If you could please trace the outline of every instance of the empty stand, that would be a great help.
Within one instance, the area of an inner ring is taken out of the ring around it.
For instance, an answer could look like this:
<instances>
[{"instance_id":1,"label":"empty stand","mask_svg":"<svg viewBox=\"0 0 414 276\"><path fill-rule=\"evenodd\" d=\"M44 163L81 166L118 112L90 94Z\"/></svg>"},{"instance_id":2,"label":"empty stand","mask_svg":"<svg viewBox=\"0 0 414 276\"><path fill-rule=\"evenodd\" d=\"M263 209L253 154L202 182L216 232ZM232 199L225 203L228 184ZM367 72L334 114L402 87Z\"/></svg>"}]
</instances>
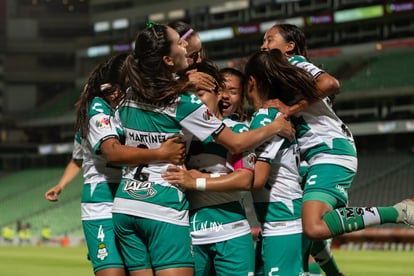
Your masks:
<instances>
[{"instance_id":1,"label":"empty stand","mask_svg":"<svg viewBox=\"0 0 414 276\"><path fill-rule=\"evenodd\" d=\"M65 168L45 168L43 169L34 169L13 173L7 174L0 178L0 195L1 193L0 207L2 214L0 217L0 225L15 225L18 220L25 224L30 222L33 237L40 233L40 229L45 225L49 225L53 231L53 235L60 235L66 233L78 232L81 227L80 214L80 202L83 180L81 174L69 185L65 189L59 197L58 202L49 202L44 197L44 193L50 188L56 185Z\"/></svg>"}]
</instances>

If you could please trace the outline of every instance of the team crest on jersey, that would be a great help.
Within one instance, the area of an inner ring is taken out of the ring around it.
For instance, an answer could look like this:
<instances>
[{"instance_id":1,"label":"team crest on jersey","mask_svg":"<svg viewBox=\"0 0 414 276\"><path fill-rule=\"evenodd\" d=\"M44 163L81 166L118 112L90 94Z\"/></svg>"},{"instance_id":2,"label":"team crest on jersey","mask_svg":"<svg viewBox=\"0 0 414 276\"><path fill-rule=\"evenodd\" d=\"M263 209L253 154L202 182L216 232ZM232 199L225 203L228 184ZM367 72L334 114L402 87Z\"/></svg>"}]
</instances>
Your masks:
<instances>
[{"instance_id":1,"label":"team crest on jersey","mask_svg":"<svg viewBox=\"0 0 414 276\"><path fill-rule=\"evenodd\" d=\"M101 129L104 128L109 128L110 126L110 122L108 118L106 117L105 117L101 118L102 119L96 121L96 126Z\"/></svg>"},{"instance_id":2,"label":"team crest on jersey","mask_svg":"<svg viewBox=\"0 0 414 276\"><path fill-rule=\"evenodd\" d=\"M108 256L108 251L105 244L101 243L102 244L99 244L98 248L97 257L98 259L103 260Z\"/></svg>"},{"instance_id":3,"label":"team crest on jersey","mask_svg":"<svg viewBox=\"0 0 414 276\"><path fill-rule=\"evenodd\" d=\"M250 153L243 153L243 157L242 160L243 164L242 167L250 170L254 171L254 167L256 160L256 155L254 153L248 152Z\"/></svg>"},{"instance_id":4,"label":"team crest on jersey","mask_svg":"<svg viewBox=\"0 0 414 276\"><path fill-rule=\"evenodd\" d=\"M213 116L213 115L207 108L203 114L203 119L206 119L204 120L209 121Z\"/></svg>"},{"instance_id":5,"label":"team crest on jersey","mask_svg":"<svg viewBox=\"0 0 414 276\"><path fill-rule=\"evenodd\" d=\"M156 195L157 191L151 186L155 183L154 182L148 181L128 180L127 179L124 183L123 191L129 194L131 197L139 199L152 197Z\"/></svg>"},{"instance_id":6,"label":"team crest on jersey","mask_svg":"<svg viewBox=\"0 0 414 276\"><path fill-rule=\"evenodd\" d=\"M256 160L256 155L253 153L249 153L246 158L246 160L249 165L249 166L254 167Z\"/></svg>"}]
</instances>

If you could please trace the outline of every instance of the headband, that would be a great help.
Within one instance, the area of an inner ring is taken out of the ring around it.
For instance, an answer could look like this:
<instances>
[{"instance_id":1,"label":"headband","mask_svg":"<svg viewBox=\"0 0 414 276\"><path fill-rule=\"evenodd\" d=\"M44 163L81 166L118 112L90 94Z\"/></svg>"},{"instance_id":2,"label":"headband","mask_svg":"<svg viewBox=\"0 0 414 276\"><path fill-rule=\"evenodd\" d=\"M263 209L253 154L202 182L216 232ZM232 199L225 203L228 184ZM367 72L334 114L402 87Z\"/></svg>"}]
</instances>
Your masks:
<instances>
[{"instance_id":1,"label":"headband","mask_svg":"<svg viewBox=\"0 0 414 276\"><path fill-rule=\"evenodd\" d=\"M105 83L100 86L101 91L102 91L112 88L112 85L109 83Z\"/></svg>"},{"instance_id":2,"label":"headband","mask_svg":"<svg viewBox=\"0 0 414 276\"><path fill-rule=\"evenodd\" d=\"M181 38L182 40L186 40L189 36L189 35L193 33L194 31L191 27L187 32L182 35Z\"/></svg>"}]
</instances>

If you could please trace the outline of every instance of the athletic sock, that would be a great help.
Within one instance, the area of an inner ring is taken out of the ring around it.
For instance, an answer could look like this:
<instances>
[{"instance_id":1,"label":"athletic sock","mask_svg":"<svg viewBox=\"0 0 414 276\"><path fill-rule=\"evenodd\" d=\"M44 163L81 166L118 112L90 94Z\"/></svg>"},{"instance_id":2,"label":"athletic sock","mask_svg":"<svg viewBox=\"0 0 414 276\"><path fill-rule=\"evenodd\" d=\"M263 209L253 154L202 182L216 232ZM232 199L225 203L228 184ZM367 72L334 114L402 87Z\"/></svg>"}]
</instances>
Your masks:
<instances>
[{"instance_id":1,"label":"athletic sock","mask_svg":"<svg viewBox=\"0 0 414 276\"><path fill-rule=\"evenodd\" d=\"M316 276L322 276L322 271L319 265L315 262L311 262L309 265L309 275Z\"/></svg>"},{"instance_id":2,"label":"athletic sock","mask_svg":"<svg viewBox=\"0 0 414 276\"><path fill-rule=\"evenodd\" d=\"M398 216L398 212L394 207L390 206L391 207L349 207L339 208L331 211L327 213L323 216L323 219L326 223L333 237L346 233L355 231L363 229L369 226L377 225L385 223L396 223Z\"/></svg>"},{"instance_id":3,"label":"athletic sock","mask_svg":"<svg viewBox=\"0 0 414 276\"><path fill-rule=\"evenodd\" d=\"M331 251L330 244L326 241L314 241L312 244L311 254L312 256L325 273L328 276L334 276L338 275L339 271L339 269L333 256Z\"/></svg>"}]
</instances>

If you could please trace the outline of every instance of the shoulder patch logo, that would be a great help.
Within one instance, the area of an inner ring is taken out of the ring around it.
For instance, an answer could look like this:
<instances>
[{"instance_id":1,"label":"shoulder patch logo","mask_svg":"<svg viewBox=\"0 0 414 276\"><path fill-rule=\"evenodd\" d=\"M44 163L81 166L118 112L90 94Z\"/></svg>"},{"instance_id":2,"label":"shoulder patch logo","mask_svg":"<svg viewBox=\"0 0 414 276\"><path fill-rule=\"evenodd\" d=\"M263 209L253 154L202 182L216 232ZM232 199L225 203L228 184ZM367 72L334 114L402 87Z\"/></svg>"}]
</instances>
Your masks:
<instances>
[{"instance_id":1,"label":"shoulder patch logo","mask_svg":"<svg viewBox=\"0 0 414 276\"><path fill-rule=\"evenodd\" d=\"M101 129L105 128L109 128L110 126L110 122L108 118L106 117L104 117L96 121L96 126Z\"/></svg>"},{"instance_id":2,"label":"shoulder patch logo","mask_svg":"<svg viewBox=\"0 0 414 276\"><path fill-rule=\"evenodd\" d=\"M250 166L254 168L254 167L256 160L256 155L253 153L249 153L246 159L247 159L247 161L249 165Z\"/></svg>"},{"instance_id":3,"label":"shoulder patch logo","mask_svg":"<svg viewBox=\"0 0 414 276\"><path fill-rule=\"evenodd\" d=\"M213 115L207 108L203 114L203 119L207 121L212 120L210 119L214 116Z\"/></svg>"}]
</instances>

